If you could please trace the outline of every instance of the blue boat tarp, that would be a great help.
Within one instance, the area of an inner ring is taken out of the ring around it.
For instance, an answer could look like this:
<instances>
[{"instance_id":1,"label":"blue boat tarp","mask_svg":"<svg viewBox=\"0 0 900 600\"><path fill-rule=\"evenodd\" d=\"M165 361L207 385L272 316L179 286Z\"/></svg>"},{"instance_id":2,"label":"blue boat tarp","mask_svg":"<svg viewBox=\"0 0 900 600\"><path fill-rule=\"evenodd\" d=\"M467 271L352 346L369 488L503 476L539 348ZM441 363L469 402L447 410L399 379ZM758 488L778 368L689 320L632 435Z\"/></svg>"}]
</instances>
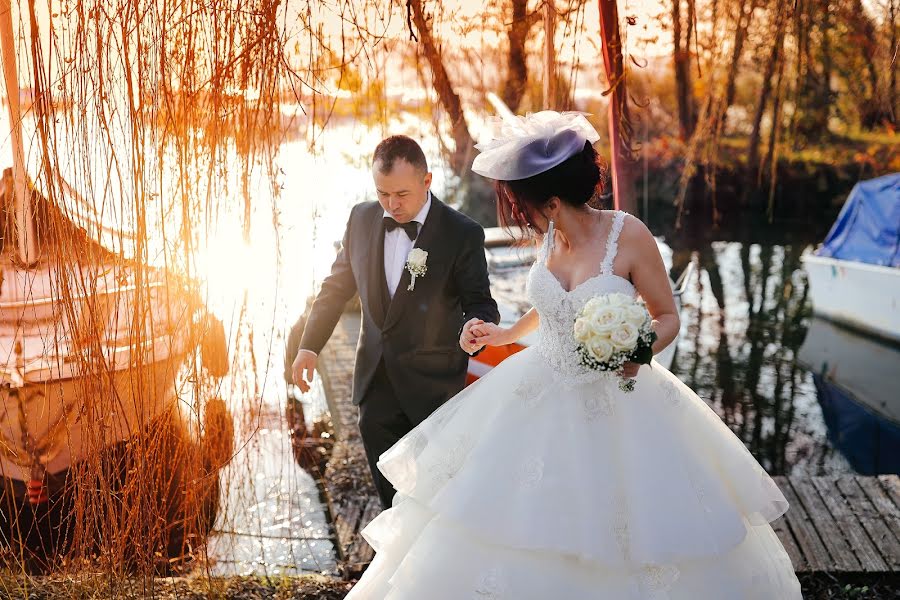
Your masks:
<instances>
[{"instance_id":1,"label":"blue boat tarp","mask_svg":"<svg viewBox=\"0 0 900 600\"><path fill-rule=\"evenodd\" d=\"M820 249L815 253L820 256L884 266L900 267L900 172L857 183L852 190L839 215Z\"/></svg>"}]
</instances>

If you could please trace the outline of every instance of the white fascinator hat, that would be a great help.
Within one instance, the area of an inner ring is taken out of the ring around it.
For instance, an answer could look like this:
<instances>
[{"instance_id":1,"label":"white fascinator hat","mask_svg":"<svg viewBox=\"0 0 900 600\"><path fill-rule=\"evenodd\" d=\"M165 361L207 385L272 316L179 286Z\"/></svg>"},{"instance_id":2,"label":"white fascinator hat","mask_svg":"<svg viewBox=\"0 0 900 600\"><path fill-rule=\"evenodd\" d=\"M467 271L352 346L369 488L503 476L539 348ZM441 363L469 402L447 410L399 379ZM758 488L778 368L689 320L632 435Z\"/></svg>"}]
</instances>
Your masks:
<instances>
[{"instance_id":1,"label":"white fascinator hat","mask_svg":"<svg viewBox=\"0 0 900 600\"><path fill-rule=\"evenodd\" d=\"M582 151L586 142L594 143L601 138L582 112L560 112L546 110L524 116L512 116L502 119L495 117L492 123L492 138L488 141L477 144L476 148L482 152L475 158L472 168L477 174L496 180L509 181L525 179L549 170Z\"/></svg>"}]
</instances>

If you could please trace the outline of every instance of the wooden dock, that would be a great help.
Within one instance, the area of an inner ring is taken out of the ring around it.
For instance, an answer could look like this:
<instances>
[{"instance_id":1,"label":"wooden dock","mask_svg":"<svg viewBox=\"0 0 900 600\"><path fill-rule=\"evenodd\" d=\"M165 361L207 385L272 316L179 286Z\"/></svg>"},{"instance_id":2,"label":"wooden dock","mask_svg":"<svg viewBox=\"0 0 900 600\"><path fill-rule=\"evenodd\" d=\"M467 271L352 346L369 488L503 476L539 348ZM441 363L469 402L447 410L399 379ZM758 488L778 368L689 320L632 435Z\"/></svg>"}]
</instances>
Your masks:
<instances>
[{"instance_id":1,"label":"wooden dock","mask_svg":"<svg viewBox=\"0 0 900 600\"><path fill-rule=\"evenodd\" d=\"M340 572L347 577L357 577L371 561L375 553L358 533L381 511L381 504L371 478L357 424L357 408L351 404L352 379L356 346L360 328L359 313L347 312L343 316L319 359L319 372L323 381L336 439L333 451L324 472L324 490L333 519Z\"/></svg>"},{"instance_id":2,"label":"wooden dock","mask_svg":"<svg viewBox=\"0 0 900 600\"><path fill-rule=\"evenodd\" d=\"M774 478L792 506L786 515L772 525L787 550L798 573L900 573L900 476L865 477L861 476L823 477L792 476ZM371 480L357 426L357 410L350 401L353 364L360 323L358 314L346 313L320 358L320 369L337 438L333 454L325 471L325 487L334 524L341 572L348 576L357 576L373 558L373 551L358 533L382 510Z\"/></svg>"},{"instance_id":3,"label":"wooden dock","mask_svg":"<svg viewBox=\"0 0 900 600\"><path fill-rule=\"evenodd\" d=\"M773 527L784 545L797 573L900 573L900 477L892 475L875 477L855 476L825 477L776 477L776 481L790 504L790 509L785 516L773 523Z\"/></svg>"}]
</instances>

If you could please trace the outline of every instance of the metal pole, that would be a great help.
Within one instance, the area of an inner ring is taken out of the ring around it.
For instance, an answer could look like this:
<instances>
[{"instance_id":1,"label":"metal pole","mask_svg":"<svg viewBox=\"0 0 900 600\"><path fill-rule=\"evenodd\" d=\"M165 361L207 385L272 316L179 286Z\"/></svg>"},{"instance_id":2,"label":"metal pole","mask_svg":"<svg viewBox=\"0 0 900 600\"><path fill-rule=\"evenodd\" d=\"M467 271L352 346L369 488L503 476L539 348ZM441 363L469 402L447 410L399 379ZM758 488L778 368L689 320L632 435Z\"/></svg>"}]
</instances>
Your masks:
<instances>
[{"instance_id":1,"label":"metal pole","mask_svg":"<svg viewBox=\"0 0 900 600\"><path fill-rule=\"evenodd\" d=\"M4 80L6 89L13 159L13 195L15 199L15 214L16 234L19 258L26 265L32 264L37 256L33 231L33 218L29 192L27 188L21 123L20 90L17 75L16 55L13 32L11 0L0 0L0 54L2 58Z\"/></svg>"}]
</instances>

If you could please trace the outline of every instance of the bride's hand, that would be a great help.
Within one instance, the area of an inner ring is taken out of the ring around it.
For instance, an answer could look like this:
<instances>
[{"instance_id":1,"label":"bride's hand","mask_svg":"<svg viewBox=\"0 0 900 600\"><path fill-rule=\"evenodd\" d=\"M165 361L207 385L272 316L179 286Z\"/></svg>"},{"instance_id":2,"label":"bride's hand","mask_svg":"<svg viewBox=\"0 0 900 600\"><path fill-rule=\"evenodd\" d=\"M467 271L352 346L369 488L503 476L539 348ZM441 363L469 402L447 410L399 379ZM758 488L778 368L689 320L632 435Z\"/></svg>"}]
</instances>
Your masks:
<instances>
[{"instance_id":1,"label":"bride's hand","mask_svg":"<svg viewBox=\"0 0 900 600\"><path fill-rule=\"evenodd\" d=\"M488 346L502 346L514 342L509 334L510 330L491 323L481 323L471 329L475 337L475 343L479 345Z\"/></svg>"},{"instance_id":2,"label":"bride's hand","mask_svg":"<svg viewBox=\"0 0 900 600\"><path fill-rule=\"evenodd\" d=\"M470 355L480 350L483 346L476 343L475 338L477 334L472 329L484 323L481 319L473 318L468 321L464 326L461 332L459 343L460 346L463 351Z\"/></svg>"},{"instance_id":3,"label":"bride's hand","mask_svg":"<svg viewBox=\"0 0 900 600\"><path fill-rule=\"evenodd\" d=\"M637 363L631 362L625 362L621 368L620 372L623 378L629 379L637 376L639 369L641 365Z\"/></svg>"}]
</instances>

